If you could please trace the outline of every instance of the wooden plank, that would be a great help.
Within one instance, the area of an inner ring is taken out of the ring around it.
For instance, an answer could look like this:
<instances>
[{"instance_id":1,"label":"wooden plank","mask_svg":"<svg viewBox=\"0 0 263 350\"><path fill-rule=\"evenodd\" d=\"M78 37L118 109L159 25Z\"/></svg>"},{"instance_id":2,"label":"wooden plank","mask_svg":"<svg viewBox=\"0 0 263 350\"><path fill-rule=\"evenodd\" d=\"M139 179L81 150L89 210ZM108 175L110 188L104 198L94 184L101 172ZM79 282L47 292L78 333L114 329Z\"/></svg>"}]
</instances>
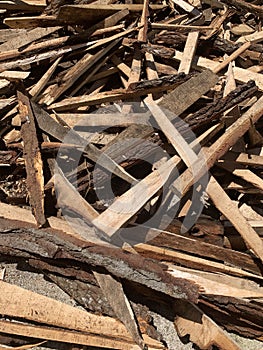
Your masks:
<instances>
[{"instance_id":1,"label":"wooden plank","mask_svg":"<svg viewBox=\"0 0 263 350\"><path fill-rule=\"evenodd\" d=\"M229 63L233 61L238 57L251 46L251 44L250 42L246 42L240 47L236 50L222 62L216 66L213 70L214 73L218 73L223 69L228 66Z\"/></svg>"},{"instance_id":2,"label":"wooden plank","mask_svg":"<svg viewBox=\"0 0 263 350\"><path fill-rule=\"evenodd\" d=\"M235 267L229 266L224 263L215 262L210 259L206 259L202 258L196 256L191 253L182 252L176 251L161 247L152 246L148 244L141 243L135 245L134 248L140 255L148 258L155 259L165 262L172 262L180 265L181 266L186 266L192 268L197 268L206 271L216 272L220 272L226 274L242 277L254 278L259 280L263 280L263 277L246 271L242 269Z\"/></svg>"},{"instance_id":3,"label":"wooden plank","mask_svg":"<svg viewBox=\"0 0 263 350\"><path fill-rule=\"evenodd\" d=\"M152 86L148 80L145 88L136 88L125 89L118 89L100 93L94 96L85 96L73 97L65 99L60 102L55 103L49 106L48 105L48 109L54 109L58 111L62 110L63 111L71 110L83 106L87 106L96 104L100 104L104 102L112 102L117 101L121 99L125 100L129 100L135 97L146 95L150 93L154 93L169 90L174 88L180 84L185 78L178 76L173 76L170 83L169 80L165 83L162 78L159 79L158 84L154 84L157 86ZM188 104L190 100L192 105L194 99L198 94L192 96L192 98L188 98ZM198 96L200 97L200 90ZM132 85L133 83L129 84Z\"/></svg>"},{"instance_id":4,"label":"wooden plank","mask_svg":"<svg viewBox=\"0 0 263 350\"><path fill-rule=\"evenodd\" d=\"M91 4L87 5L70 5L62 6L59 11L58 15L58 19L66 23L88 23L86 22L93 23L99 20L103 20L104 18L113 14L118 11L122 10L127 9L131 12L141 12L143 9L143 4L122 4L100 5L96 5ZM154 10L159 10L164 8L166 6L160 5L150 5L150 8Z\"/></svg>"},{"instance_id":5,"label":"wooden plank","mask_svg":"<svg viewBox=\"0 0 263 350\"><path fill-rule=\"evenodd\" d=\"M6 79L10 81L23 80L27 78L30 74L30 72L12 71L5 71L0 73L0 79Z\"/></svg>"},{"instance_id":6,"label":"wooden plank","mask_svg":"<svg viewBox=\"0 0 263 350\"><path fill-rule=\"evenodd\" d=\"M255 166L263 166L263 156L250 154L244 153L239 153L228 152L222 159L235 161L235 162L246 165Z\"/></svg>"},{"instance_id":7,"label":"wooden plank","mask_svg":"<svg viewBox=\"0 0 263 350\"><path fill-rule=\"evenodd\" d=\"M18 49L35 41L45 37L59 30L62 27L54 27L50 28L39 28L33 29L24 33L19 34L18 36L11 39L0 45L0 49L2 56L4 53L4 51L6 51Z\"/></svg>"},{"instance_id":8,"label":"wooden plank","mask_svg":"<svg viewBox=\"0 0 263 350\"><path fill-rule=\"evenodd\" d=\"M212 31L214 28L210 26L200 26L177 24L156 23L155 23L152 23L151 26L152 29L157 30L163 30L176 31L181 30L179 31L189 32L196 31L203 32Z\"/></svg>"},{"instance_id":9,"label":"wooden plank","mask_svg":"<svg viewBox=\"0 0 263 350\"><path fill-rule=\"evenodd\" d=\"M147 40L148 23L149 11L149 0L144 0L143 4L142 17L141 15L140 25L143 27L139 30L138 37L138 41L141 42L146 42Z\"/></svg>"},{"instance_id":10,"label":"wooden plank","mask_svg":"<svg viewBox=\"0 0 263 350\"><path fill-rule=\"evenodd\" d=\"M65 329L52 327L42 326L6 321L0 320L0 331L9 334L14 335L14 334L26 337L33 338L31 337L49 340L56 342L86 345L91 347L106 348L111 348L123 350L140 350L140 347L133 343L128 341L124 341L116 338L114 339L107 338L99 335L90 334L83 332L78 332ZM146 340L149 350L164 349L161 343L157 342L146 336L145 335ZM21 347L17 348L17 347L11 349L23 350ZM39 345L37 343L33 346ZM43 344L43 342L39 343L39 344ZM10 349L12 348L4 348L6 349Z\"/></svg>"},{"instance_id":11,"label":"wooden plank","mask_svg":"<svg viewBox=\"0 0 263 350\"><path fill-rule=\"evenodd\" d=\"M191 32L188 34L184 50L182 59L179 66L178 73L183 72L187 75L190 71L192 63L194 57L198 42L199 32L197 31L193 31L195 32Z\"/></svg>"},{"instance_id":12,"label":"wooden plank","mask_svg":"<svg viewBox=\"0 0 263 350\"><path fill-rule=\"evenodd\" d=\"M44 188L43 165L37 137L34 117L34 113L31 107L30 100L25 95L18 91L17 95L18 101L18 105L21 122L21 134L24 144L24 154L27 176L27 186L30 200L30 204L38 226L43 226L46 221L44 210Z\"/></svg>"},{"instance_id":13,"label":"wooden plank","mask_svg":"<svg viewBox=\"0 0 263 350\"><path fill-rule=\"evenodd\" d=\"M63 327L72 330L95 334L110 338L115 337L132 342L131 337L123 325L118 321L109 317L103 316L98 316L68 305L56 300L30 291L14 285L1 281L0 284L2 292L0 298L0 306L1 314L11 317L19 317L28 320L52 326Z\"/></svg>"},{"instance_id":14,"label":"wooden plank","mask_svg":"<svg viewBox=\"0 0 263 350\"><path fill-rule=\"evenodd\" d=\"M56 17L57 16L33 16L29 17L13 17L5 18L3 22L6 25L11 28L16 28L20 29L27 28L32 29L30 28L47 27L55 27L63 25L63 23L59 22Z\"/></svg>"},{"instance_id":15,"label":"wooden plank","mask_svg":"<svg viewBox=\"0 0 263 350\"><path fill-rule=\"evenodd\" d=\"M38 97L38 96L44 88L53 74L62 58L62 56L58 58L57 58L53 64L50 67L39 80L29 91L29 92L32 97L32 101L35 101Z\"/></svg>"}]
</instances>

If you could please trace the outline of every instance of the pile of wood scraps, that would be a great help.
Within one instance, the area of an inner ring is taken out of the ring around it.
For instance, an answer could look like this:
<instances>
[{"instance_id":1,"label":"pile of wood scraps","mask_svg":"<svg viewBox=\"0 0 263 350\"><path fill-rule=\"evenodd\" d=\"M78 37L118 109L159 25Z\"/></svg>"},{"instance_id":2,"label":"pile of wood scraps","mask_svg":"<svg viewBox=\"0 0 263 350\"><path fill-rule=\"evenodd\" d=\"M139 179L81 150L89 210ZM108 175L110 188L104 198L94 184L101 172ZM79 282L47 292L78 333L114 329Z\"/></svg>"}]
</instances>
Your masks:
<instances>
[{"instance_id":1,"label":"pile of wood scraps","mask_svg":"<svg viewBox=\"0 0 263 350\"><path fill-rule=\"evenodd\" d=\"M0 349L26 349L37 347L64 349L155 349L180 350L193 348L206 349L239 350L248 349L246 341L254 341L254 350L262 350L263 334L263 164L263 9L260 1L226 0L173 0L167 1L127 0L10 0L0 2L0 134L0 269ZM40 294L33 290L29 280L22 286L6 277L5 268L11 263L28 271L41 275L75 301L75 307L50 297L47 289Z\"/></svg>"}]
</instances>

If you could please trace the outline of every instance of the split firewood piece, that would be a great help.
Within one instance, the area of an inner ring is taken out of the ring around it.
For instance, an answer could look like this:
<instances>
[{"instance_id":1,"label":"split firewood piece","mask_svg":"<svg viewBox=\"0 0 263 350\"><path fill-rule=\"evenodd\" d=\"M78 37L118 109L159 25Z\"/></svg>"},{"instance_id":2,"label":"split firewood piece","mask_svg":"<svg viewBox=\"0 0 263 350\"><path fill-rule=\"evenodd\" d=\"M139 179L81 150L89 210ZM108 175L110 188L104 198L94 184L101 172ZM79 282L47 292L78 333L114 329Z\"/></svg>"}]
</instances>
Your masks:
<instances>
[{"instance_id":1,"label":"split firewood piece","mask_svg":"<svg viewBox=\"0 0 263 350\"><path fill-rule=\"evenodd\" d=\"M175 168L180 160L176 155L162 165L159 169L154 171L122 195L107 209L97 218L92 223L98 228L109 235L111 237L148 202L165 184L174 168Z\"/></svg>"},{"instance_id":2,"label":"split firewood piece","mask_svg":"<svg viewBox=\"0 0 263 350\"><path fill-rule=\"evenodd\" d=\"M246 36L241 36L241 37L237 39L236 43L241 43L246 42L248 41L252 43L256 43L262 41L263 39L263 32L262 30L260 31L254 32L253 34L245 35Z\"/></svg>"},{"instance_id":3,"label":"split firewood piece","mask_svg":"<svg viewBox=\"0 0 263 350\"><path fill-rule=\"evenodd\" d=\"M226 76L226 82L224 90L224 96L226 96L236 89L236 82L234 77L233 68L233 62L229 63L229 64ZM227 128L234 121L238 119L241 116L239 106L240 105L236 105L236 106L224 112L224 116L223 120ZM242 137L237 143L233 146L232 151L240 152L245 150L245 143Z\"/></svg>"},{"instance_id":4,"label":"split firewood piece","mask_svg":"<svg viewBox=\"0 0 263 350\"><path fill-rule=\"evenodd\" d=\"M243 216L238 208L232 201L225 192L219 184L214 178L211 178L208 184L207 189L209 196L216 206L220 211L233 225L240 234L246 243L249 248L253 250L253 251L263 263L263 242L257 233Z\"/></svg>"},{"instance_id":5,"label":"split firewood piece","mask_svg":"<svg viewBox=\"0 0 263 350\"><path fill-rule=\"evenodd\" d=\"M208 40L217 33L223 24L225 20L232 16L236 12L232 9L226 9L223 14L219 16L215 17L210 25L211 28L213 28L213 31L209 30L206 35L204 35L200 38L203 40Z\"/></svg>"},{"instance_id":6,"label":"split firewood piece","mask_svg":"<svg viewBox=\"0 0 263 350\"><path fill-rule=\"evenodd\" d=\"M118 42L114 41L105 48L105 49L100 51L94 55L92 55L89 53L87 54L80 60L70 69L68 71L65 75L60 83L55 85L46 97L43 103L50 105L56 100L67 90L79 79L81 75L82 75L95 64L113 48Z\"/></svg>"},{"instance_id":7,"label":"split firewood piece","mask_svg":"<svg viewBox=\"0 0 263 350\"><path fill-rule=\"evenodd\" d=\"M26 168L27 176L27 186L30 200L30 204L38 226L42 226L45 224L46 220L44 212L44 188L43 165L37 136L35 123L34 114L29 98L19 91L18 90L17 97L18 99L19 113L21 121L21 134L24 144L24 156Z\"/></svg>"},{"instance_id":8,"label":"split firewood piece","mask_svg":"<svg viewBox=\"0 0 263 350\"><path fill-rule=\"evenodd\" d=\"M56 138L62 142L74 144L82 147L83 151L86 155L90 159L109 171L110 173L114 173L115 175L120 177L129 183L135 183L138 181L130 175L119 165L108 156L102 152L95 146L90 143L85 139L80 136L77 132L69 128L66 128L58 123L53 119L49 115L46 111L45 111L38 105L32 102L32 107L35 113L38 123L39 127L45 132Z\"/></svg>"},{"instance_id":9,"label":"split firewood piece","mask_svg":"<svg viewBox=\"0 0 263 350\"><path fill-rule=\"evenodd\" d=\"M42 61L48 59L55 59L63 55L64 54L72 52L72 51L87 47L87 43L83 43L81 44L73 45L60 48L53 50L47 51L49 52L38 53L29 57L19 59L12 61L4 62L0 63L0 72L1 72L19 67L21 68L25 66L29 65L33 63Z\"/></svg>"},{"instance_id":10,"label":"split firewood piece","mask_svg":"<svg viewBox=\"0 0 263 350\"><path fill-rule=\"evenodd\" d=\"M70 24L75 24L88 23L86 22L93 23L99 20L103 20L106 17L111 15L120 10L127 9L131 12L141 12L143 9L143 4L121 4L99 5L90 4L88 5L70 5L62 6L59 11L57 19L63 22ZM150 5L150 8L154 10L160 10L166 7L163 5L157 5L153 4L155 5Z\"/></svg>"},{"instance_id":11,"label":"split firewood piece","mask_svg":"<svg viewBox=\"0 0 263 350\"><path fill-rule=\"evenodd\" d=\"M138 37L138 41L141 42L146 42L147 40L148 23L149 11L149 0L144 0L143 4L142 17L141 15L140 25L144 26L139 30Z\"/></svg>"},{"instance_id":12,"label":"split firewood piece","mask_svg":"<svg viewBox=\"0 0 263 350\"><path fill-rule=\"evenodd\" d=\"M124 292L121 282L117 281L115 278L108 274L99 273L94 271L92 271L102 291L109 303L118 319L126 326L126 328L130 333L135 343L139 345L141 349L145 349L145 345L137 323L136 318L130 304Z\"/></svg>"},{"instance_id":13,"label":"split firewood piece","mask_svg":"<svg viewBox=\"0 0 263 350\"><path fill-rule=\"evenodd\" d=\"M142 61L142 55L141 51L140 46L137 42L135 45L133 58L132 62L131 69L128 81L127 87L128 91L132 83L133 84L140 82L141 71ZM122 112L127 114L128 113L132 112L132 102L131 103L127 103L123 106L122 111ZM132 98L131 101L135 102L137 100L134 98ZM138 98L137 101L139 101Z\"/></svg>"},{"instance_id":14,"label":"split firewood piece","mask_svg":"<svg viewBox=\"0 0 263 350\"><path fill-rule=\"evenodd\" d=\"M53 74L62 58L62 56L55 60L55 61L46 72L39 80L29 91L29 92L32 97L32 101L36 101L36 100L41 92L43 90Z\"/></svg>"},{"instance_id":15,"label":"split firewood piece","mask_svg":"<svg viewBox=\"0 0 263 350\"><path fill-rule=\"evenodd\" d=\"M190 340L202 349L210 349L214 345L223 350L241 350L234 340L225 332L209 317L200 310L197 306L192 304L188 302L175 302L174 307L175 311L178 315L175 320L175 326L178 332L179 336L183 337L189 334L190 336Z\"/></svg>"},{"instance_id":16,"label":"split firewood piece","mask_svg":"<svg viewBox=\"0 0 263 350\"><path fill-rule=\"evenodd\" d=\"M221 117L223 112L227 111L244 101L248 98L256 93L258 89L254 82L255 81L250 81L246 84L239 85L235 90L232 90L229 94L222 98L213 100L213 102L205 104L207 105L196 112L191 114L184 119L186 123L190 126L193 131L201 126L209 125L213 121L217 120Z\"/></svg>"},{"instance_id":17,"label":"split firewood piece","mask_svg":"<svg viewBox=\"0 0 263 350\"><path fill-rule=\"evenodd\" d=\"M119 57L114 54L110 59L111 59L111 60L120 72L124 74L128 79L131 73L131 68L126 65L123 61L121 61Z\"/></svg>"},{"instance_id":18,"label":"split firewood piece","mask_svg":"<svg viewBox=\"0 0 263 350\"><path fill-rule=\"evenodd\" d=\"M183 0L172 0L174 4L178 6L188 13L194 17L192 20L201 17L202 14L201 13L199 10L187 2Z\"/></svg>"},{"instance_id":19,"label":"split firewood piece","mask_svg":"<svg viewBox=\"0 0 263 350\"><path fill-rule=\"evenodd\" d=\"M157 79L159 78L155 63L153 54L148 52L145 52L146 71L146 72L148 80ZM152 98L155 100L162 97L162 94L160 93L158 94L152 94Z\"/></svg>"},{"instance_id":20,"label":"split firewood piece","mask_svg":"<svg viewBox=\"0 0 263 350\"><path fill-rule=\"evenodd\" d=\"M192 63L194 57L198 42L199 32L197 31L193 31L195 32L190 32L187 37L187 39L184 50L182 59L179 66L178 73L183 72L187 75L190 71Z\"/></svg>"},{"instance_id":21,"label":"split firewood piece","mask_svg":"<svg viewBox=\"0 0 263 350\"><path fill-rule=\"evenodd\" d=\"M53 27L51 28L36 28L25 32L12 39L11 39L4 43L0 45L1 56L4 56L4 54L8 54L9 51L18 49L35 41L45 37L59 30L62 27Z\"/></svg>"}]
</instances>

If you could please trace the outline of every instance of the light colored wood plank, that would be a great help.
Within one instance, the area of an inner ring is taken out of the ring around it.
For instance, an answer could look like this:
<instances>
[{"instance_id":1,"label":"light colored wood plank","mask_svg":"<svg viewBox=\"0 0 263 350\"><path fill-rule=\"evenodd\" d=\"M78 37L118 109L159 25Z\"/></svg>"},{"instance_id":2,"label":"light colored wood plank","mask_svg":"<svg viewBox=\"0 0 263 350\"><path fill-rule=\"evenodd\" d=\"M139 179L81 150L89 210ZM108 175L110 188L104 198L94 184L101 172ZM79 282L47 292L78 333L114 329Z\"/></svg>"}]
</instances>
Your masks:
<instances>
[{"instance_id":1,"label":"light colored wood plank","mask_svg":"<svg viewBox=\"0 0 263 350\"><path fill-rule=\"evenodd\" d=\"M260 238L255 230L251 226L244 217L236 206L231 200L222 188L214 178L211 178L208 184L207 189L209 196L212 200L221 213L224 214L233 225L240 234L246 243L260 259L263 262L263 242Z\"/></svg>"},{"instance_id":2,"label":"light colored wood plank","mask_svg":"<svg viewBox=\"0 0 263 350\"><path fill-rule=\"evenodd\" d=\"M45 37L59 30L62 27L54 27L50 28L39 28L33 29L24 33L19 34L18 36L13 38L2 44L0 46L1 55L3 55L4 51L6 51L18 49L28 44Z\"/></svg>"},{"instance_id":3,"label":"light colored wood plank","mask_svg":"<svg viewBox=\"0 0 263 350\"><path fill-rule=\"evenodd\" d=\"M192 63L194 57L198 42L199 32L197 31L195 32L191 32L188 34L184 50L182 59L179 66L178 73L184 72L182 73L188 74L190 71Z\"/></svg>"},{"instance_id":4,"label":"light colored wood plank","mask_svg":"<svg viewBox=\"0 0 263 350\"><path fill-rule=\"evenodd\" d=\"M93 220L93 224L111 237L116 232L133 216L146 204L148 200L152 198L165 183L168 180L169 176L178 163L179 159L176 155L160 167L159 169L153 172L127 191L117 199L115 201L111 206L102 213L100 215L97 219Z\"/></svg>"},{"instance_id":5,"label":"light colored wood plank","mask_svg":"<svg viewBox=\"0 0 263 350\"><path fill-rule=\"evenodd\" d=\"M10 81L17 80L22 80L27 79L30 74L30 72L12 71L5 71L0 73L0 79L6 79Z\"/></svg>"}]
</instances>

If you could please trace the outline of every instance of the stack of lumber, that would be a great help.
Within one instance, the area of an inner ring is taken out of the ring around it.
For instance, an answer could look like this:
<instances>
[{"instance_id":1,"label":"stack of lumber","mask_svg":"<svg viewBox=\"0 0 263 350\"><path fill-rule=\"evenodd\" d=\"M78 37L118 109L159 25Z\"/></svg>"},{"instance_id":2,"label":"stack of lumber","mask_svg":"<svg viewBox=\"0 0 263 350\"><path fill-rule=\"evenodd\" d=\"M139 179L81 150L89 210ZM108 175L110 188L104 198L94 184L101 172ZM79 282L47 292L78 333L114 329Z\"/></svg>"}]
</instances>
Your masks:
<instances>
[{"instance_id":1,"label":"stack of lumber","mask_svg":"<svg viewBox=\"0 0 263 350\"><path fill-rule=\"evenodd\" d=\"M263 10L261 1L225 0L122 0L47 0L5 0L0 2L0 133L0 266L10 263L22 264L29 271L41 274L75 300L77 306L72 306L31 290L29 281L25 288L7 280L4 271L0 275L0 348L28 349L32 347L67 344L67 349L183 349L187 341L202 349L243 350L231 334L263 342L263 117L263 32L262 28Z\"/></svg>"}]
</instances>

